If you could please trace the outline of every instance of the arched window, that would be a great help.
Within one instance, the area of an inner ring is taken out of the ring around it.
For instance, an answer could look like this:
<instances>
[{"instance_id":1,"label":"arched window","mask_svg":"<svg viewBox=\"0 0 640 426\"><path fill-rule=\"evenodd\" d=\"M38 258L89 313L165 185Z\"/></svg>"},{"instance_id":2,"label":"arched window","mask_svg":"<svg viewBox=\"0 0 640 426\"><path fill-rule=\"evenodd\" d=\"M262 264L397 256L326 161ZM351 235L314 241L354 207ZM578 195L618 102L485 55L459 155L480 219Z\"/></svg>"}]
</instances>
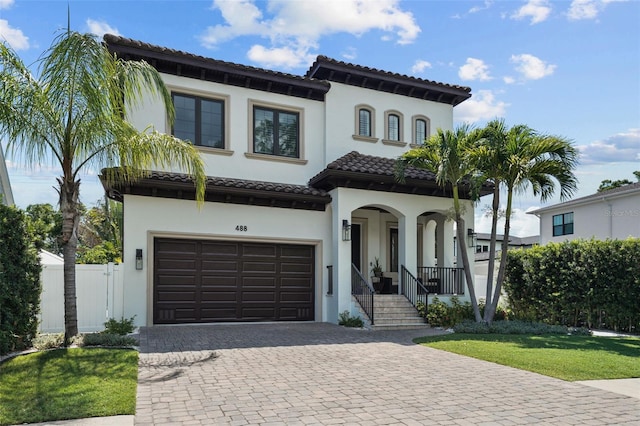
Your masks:
<instances>
[{"instance_id":1,"label":"arched window","mask_svg":"<svg viewBox=\"0 0 640 426\"><path fill-rule=\"evenodd\" d=\"M422 145L426 139L430 138L430 119L425 116L420 115L418 116L414 116L412 120L413 124L412 123L413 134L411 143L415 145Z\"/></svg>"},{"instance_id":2,"label":"arched window","mask_svg":"<svg viewBox=\"0 0 640 426\"><path fill-rule=\"evenodd\" d=\"M387 118L388 119L387 128L388 130L387 139L393 141L400 141L400 117L395 114L389 114Z\"/></svg>"},{"instance_id":3,"label":"arched window","mask_svg":"<svg viewBox=\"0 0 640 426\"><path fill-rule=\"evenodd\" d=\"M358 131L358 136L372 137L372 122L371 115L372 115L371 111L365 108L359 108Z\"/></svg>"}]
</instances>

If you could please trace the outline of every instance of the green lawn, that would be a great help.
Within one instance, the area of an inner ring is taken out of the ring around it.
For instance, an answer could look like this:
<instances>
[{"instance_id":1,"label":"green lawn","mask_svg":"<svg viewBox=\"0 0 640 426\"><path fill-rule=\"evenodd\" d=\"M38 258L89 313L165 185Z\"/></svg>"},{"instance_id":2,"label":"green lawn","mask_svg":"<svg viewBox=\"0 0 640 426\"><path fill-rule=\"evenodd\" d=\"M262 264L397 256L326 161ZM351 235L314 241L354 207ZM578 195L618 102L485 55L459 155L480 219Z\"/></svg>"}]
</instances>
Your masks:
<instances>
[{"instance_id":1,"label":"green lawn","mask_svg":"<svg viewBox=\"0 0 640 426\"><path fill-rule=\"evenodd\" d=\"M546 335L540 336L524 335L474 334L451 334L449 335L419 338L415 342L426 346L550 376L569 381L628 378L640 377L640 338L623 338L561 335Z\"/></svg>"},{"instance_id":2,"label":"green lawn","mask_svg":"<svg viewBox=\"0 0 640 426\"><path fill-rule=\"evenodd\" d=\"M101 416L135 414L138 352L133 350L88 348L84 349L74 349L45 351L16 357L0 364L0 425L28 423Z\"/></svg>"}]
</instances>

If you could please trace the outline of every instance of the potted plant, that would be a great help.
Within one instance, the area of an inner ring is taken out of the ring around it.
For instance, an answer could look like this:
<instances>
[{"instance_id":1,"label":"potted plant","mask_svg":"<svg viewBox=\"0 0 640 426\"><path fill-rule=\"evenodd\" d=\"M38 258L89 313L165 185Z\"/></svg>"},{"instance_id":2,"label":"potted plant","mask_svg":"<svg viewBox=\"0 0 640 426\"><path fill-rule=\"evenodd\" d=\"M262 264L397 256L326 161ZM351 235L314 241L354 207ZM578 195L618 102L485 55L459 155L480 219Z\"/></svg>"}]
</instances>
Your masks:
<instances>
[{"instance_id":1,"label":"potted plant","mask_svg":"<svg viewBox=\"0 0 640 426\"><path fill-rule=\"evenodd\" d=\"M382 267L379 261L379 258L375 257L372 267L371 271L374 277L378 278L382 278L383 272Z\"/></svg>"}]
</instances>

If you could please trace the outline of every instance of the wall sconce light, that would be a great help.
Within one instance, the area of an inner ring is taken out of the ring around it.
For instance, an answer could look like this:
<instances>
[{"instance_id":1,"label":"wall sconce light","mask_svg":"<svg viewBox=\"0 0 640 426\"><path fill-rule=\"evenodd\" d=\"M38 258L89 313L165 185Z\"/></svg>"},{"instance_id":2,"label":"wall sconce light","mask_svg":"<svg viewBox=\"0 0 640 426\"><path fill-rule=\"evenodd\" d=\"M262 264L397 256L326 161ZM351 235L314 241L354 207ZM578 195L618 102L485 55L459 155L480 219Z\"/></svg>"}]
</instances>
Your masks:
<instances>
[{"instance_id":1,"label":"wall sconce light","mask_svg":"<svg viewBox=\"0 0 640 426\"><path fill-rule=\"evenodd\" d=\"M142 249L136 249L135 266L136 270L142 270L143 268L143 259L142 255L143 251Z\"/></svg>"},{"instance_id":2,"label":"wall sconce light","mask_svg":"<svg viewBox=\"0 0 640 426\"><path fill-rule=\"evenodd\" d=\"M467 229L467 233L468 247L475 247L477 244L477 233L475 233L473 229L469 228Z\"/></svg>"},{"instance_id":3,"label":"wall sconce light","mask_svg":"<svg viewBox=\"0 0 640 426\"><path fill-rule=\"evenodd\" d=\"M342 240L345 241L350 241L351 239L351 224L350 226L348 219L347 221L346 219L342 221Z\"/></svg>"}]
</instances>

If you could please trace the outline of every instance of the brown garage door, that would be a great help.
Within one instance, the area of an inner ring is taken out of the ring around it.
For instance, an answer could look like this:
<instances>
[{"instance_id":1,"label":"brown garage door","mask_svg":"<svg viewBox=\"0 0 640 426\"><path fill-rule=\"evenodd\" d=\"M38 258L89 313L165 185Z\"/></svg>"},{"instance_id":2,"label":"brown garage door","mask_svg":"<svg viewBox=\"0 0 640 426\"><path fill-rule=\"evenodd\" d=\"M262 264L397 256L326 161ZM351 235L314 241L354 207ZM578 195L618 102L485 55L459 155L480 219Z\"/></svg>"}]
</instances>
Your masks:
<instances>
[{"instance_id":1,"label":"brown garage door","mask_svg":"<svg viewBox=\"0 0 640 426\"><path fill-rule=\"evenodd\" d=\"M154 324L167 324L235 321L314 320L314 246L278 244L156 238L154 244Z\"/></svg>"}]
</instances>

